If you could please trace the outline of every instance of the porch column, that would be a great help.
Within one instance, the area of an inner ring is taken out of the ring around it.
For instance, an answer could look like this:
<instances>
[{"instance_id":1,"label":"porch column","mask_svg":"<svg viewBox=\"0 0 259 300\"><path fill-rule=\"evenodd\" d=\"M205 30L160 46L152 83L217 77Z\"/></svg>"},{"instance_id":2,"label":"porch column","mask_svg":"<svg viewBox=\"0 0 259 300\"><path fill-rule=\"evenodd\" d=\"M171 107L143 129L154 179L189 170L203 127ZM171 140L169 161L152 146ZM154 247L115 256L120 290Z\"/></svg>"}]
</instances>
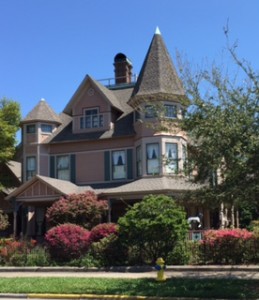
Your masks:
<instances>
[{"instance_id":1,"label":"porch column","mask_svg":"<svg viewBox=\"0 0 259 300\"><path fill-rule=\"evenodd\" d=\"M33 206L29 206L28 209L27 227L27 236L34 236L35 234L35 207Z\"/></svg>"}]
</instances>

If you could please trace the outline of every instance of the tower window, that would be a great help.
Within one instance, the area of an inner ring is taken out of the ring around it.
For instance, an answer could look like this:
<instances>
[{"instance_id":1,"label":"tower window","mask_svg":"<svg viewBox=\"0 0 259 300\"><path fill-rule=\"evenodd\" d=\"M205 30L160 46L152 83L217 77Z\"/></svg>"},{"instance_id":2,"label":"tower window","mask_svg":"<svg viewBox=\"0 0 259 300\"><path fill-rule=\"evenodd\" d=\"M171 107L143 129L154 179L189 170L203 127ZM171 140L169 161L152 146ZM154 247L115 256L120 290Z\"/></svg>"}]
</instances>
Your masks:
<instances>
[{"instance_id":1,"label":"tower window","mask_svg":"<svg viewBox=\"0 0 259 300\"><path fill-rule=\"evenodd\" d=\"M27 133L31 134L36 132L36 128L35 124L30 124L32 125L27 125L26 128L26 133Z\"/></svg>"}]
</instances>

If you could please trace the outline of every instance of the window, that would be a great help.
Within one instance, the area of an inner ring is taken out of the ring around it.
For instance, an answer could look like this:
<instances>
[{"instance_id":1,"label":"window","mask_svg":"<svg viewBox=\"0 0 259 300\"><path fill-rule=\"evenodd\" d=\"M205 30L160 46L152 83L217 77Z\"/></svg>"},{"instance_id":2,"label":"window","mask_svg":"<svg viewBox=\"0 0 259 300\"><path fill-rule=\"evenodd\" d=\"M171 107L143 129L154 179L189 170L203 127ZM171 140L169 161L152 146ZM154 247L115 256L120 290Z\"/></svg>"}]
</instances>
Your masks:
<instances>
[{"instance_id":1,"label":"window","mask_svg":"<svg viewBox=\"0 0 259 300\"><path fill-rule=\"evenodd\" d=\"M35 133L36 132L36 128L35 124L31 125L27 125L26 128L26 133L30 133L28 134Z\"/></svg>"},{"instance_id":2,"label":"window","mask_svg":"<svg viewBox=\"0 0 259 300\"><path fill-rule=\"evenodd\" d=\"M168 104L164 105L165 109L165 117L168 118L176 118L177 116L177 109L176 105L166 105Z\"/></svg>"},{"instance_id":3,"label":"window","mask_svg":"<svg viewBox=\"0 0 259 300\"><path fill-rule=\"evenodd\" d=\"M152 118L156 117L156 112L154 106L150 105L146 105L145 108L145 118Z\"/></svg>"},{"instance_id":4,"label":"window","mask_svg":"<svg viewBox=\"0 0 259 300\"><path fill-rule=\"evenodd\" d=\"M57 178L63 180L70 180L70 156L66 155L67 156L57 156Z\"/></svg>"},{"instance_id":5,"label":"window","mask_svg":"<svg viewBox=\"0 0 259 300\"><path fill-rule=\"evenodd\" d=\"M34 156L30 156L32 157L27 157L26 160L26 180L30 180L32 177L36 175L36 157Z\"/></svg>"},{"instance_id":6,"label":"window","mask_svg":"<svg viewBox=\"0 0 259 300\"><path fill-rule=\"evenodd\" d=\"M147 174L151 175L158 174L159 174L159 144L155 143L153 144L148 144L147 147Z\"/></svg>"},{"instance_id":7,"label":"window","mask_svg":"<svg viewBox=\"0 0 259 300\"><path fill-rule=\"evenodd\" d=\"M125 179L126 177L126 170L125 155L125 151L121 150L123 151L113 151L112 154L112 178L115 179Z\"/></svg>"},{"instance_id":8,"label":"window","mask_svg":"<svg viewBox=\"0 0 259 300\"><path fill-rule=\"evenodd\" d=\"M141 146L138 146L136 149L136 165L137 173L137 177L140 177L142 174L142 161Z\"/></svg>"},{"instance_id":9,"label":"window","mask_svg":"<svg viewBox=\"0 0 259 300\"><path fill-rule=\"evenodd\" d=\"M166 143L166 173L177 173L178 169L178 145L175 143Z\"/></svg>"},{"instance_id":10,"label":"window","mask_svg":"<svg viewBox=\"0 0 259 300\"><path fill-rule=\"evenodd\" d=\"M41 132L47 133L51 133L52 131L52 125L46 124L41 124Z\"/></svg>"},{"instance_id":11,"label":"window","mask_svg":"<svg viewBox=\"0 0 259 300\"><path fill-rule=\"evenodd\" d=\"M88 128L98 128L103 127L103 115L101 114L99 114L99 110L100 109L97 108L93 109L85 110L85 112L84 117L81 117L80 120L80 127L81 129Z\"/></svg>"}]
</instances>

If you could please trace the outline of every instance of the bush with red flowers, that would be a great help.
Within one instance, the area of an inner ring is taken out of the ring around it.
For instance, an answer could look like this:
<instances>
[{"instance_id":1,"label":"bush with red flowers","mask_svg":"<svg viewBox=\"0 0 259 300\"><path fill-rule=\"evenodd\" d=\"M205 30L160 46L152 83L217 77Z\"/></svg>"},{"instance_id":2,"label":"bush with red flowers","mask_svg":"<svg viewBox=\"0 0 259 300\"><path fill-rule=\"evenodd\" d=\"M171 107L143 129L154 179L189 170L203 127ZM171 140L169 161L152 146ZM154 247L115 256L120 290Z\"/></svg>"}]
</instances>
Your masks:
<instances>
[{"instance_id":1,"label":"bush with red flowers","mask_svg":"<svg viewBox=\"0 0 259 300\"><path fill-rule=\"evenodd\" d=\"M90 243L90 232L82 227L74 224L62 224L51 229L46 233L45 238L47 247L52 258L57 261L61 261L65 262L69 261L73 259L77 259L85 255L89 247Z\"/></svg>"},{"instance_id":2,"label":"bush with red flowers","mask_svg":"<svg viewBox=\"0 0 259 300\"><path fill-rule=\"evenodd\" d=\"M91 232L90 238L91 242L97 242L104 238L109 236L109 235L113 234L117 235L118 233L118 227L116 224L112 223L103 223L99 224L92 229Z\"/></svg>"},{"instance_id":3,"label":"bush with red flowers","mask_svg":"<svg viewBox=\"0 0 259 300\"><path fill-rule=\"evenodd\" d=\"M47 210L46 217L47 222L49 227L53 227L58 225L67 223L76 224L82 226L87 229L90 229L101 222L103 215L107 212L108 208L107 201L103 200L99 200L94 192L89 191L79 194L72 194L64 198L62 198L56 202Z\"/></svg>"},{"instance_id":4,"label":"bush with red flowers","mask_svg":"<svg viewBox=\"0 0 259 300\"><path fill-rule=\"evenodd\" d=\"M201 243L200 250L203 255L203 259L206 263L223 264L230 264L249 263L252 258L251 254L256 253L256 249L258 246L258 239L256 239L253 233L245 229L224 229L222 230L209 230L204 233L203 239ZM257 258L253 255L253 259Z\"/></svg>"}]
</instances>

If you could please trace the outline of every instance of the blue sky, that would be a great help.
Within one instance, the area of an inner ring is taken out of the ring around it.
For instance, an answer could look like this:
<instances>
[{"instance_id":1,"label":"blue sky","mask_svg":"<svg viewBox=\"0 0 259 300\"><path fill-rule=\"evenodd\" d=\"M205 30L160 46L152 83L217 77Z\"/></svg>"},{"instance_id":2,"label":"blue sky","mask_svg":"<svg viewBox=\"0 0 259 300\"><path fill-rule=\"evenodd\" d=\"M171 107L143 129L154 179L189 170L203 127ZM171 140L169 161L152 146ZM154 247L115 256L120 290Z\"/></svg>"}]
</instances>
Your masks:
<instances>
[{"instance_id":1,"label":"blue sky","mask_svg":"<svg viewBox=\"0 0 259 300\"><path fill-rule=\"evenodd\" d=\"M230 37L233 42L238 40L238 55L251 63L255 70L259 71L259 0L251 0L133 0L127 1L117 0L0 0L0 97L6 97L20 102L23 118L36 105L41 98L45 99L57 113L61 112L87 73L97 79L114 77L113 59L118 52L122 52L130 58L133 64L133 71L138 74L156 28L158 25L173 60L177 51L183 54L194 64L199 64L205 60L220 60L226 41L222 28L228 23L230 30Z\"/></svg>"}]
</instances>

